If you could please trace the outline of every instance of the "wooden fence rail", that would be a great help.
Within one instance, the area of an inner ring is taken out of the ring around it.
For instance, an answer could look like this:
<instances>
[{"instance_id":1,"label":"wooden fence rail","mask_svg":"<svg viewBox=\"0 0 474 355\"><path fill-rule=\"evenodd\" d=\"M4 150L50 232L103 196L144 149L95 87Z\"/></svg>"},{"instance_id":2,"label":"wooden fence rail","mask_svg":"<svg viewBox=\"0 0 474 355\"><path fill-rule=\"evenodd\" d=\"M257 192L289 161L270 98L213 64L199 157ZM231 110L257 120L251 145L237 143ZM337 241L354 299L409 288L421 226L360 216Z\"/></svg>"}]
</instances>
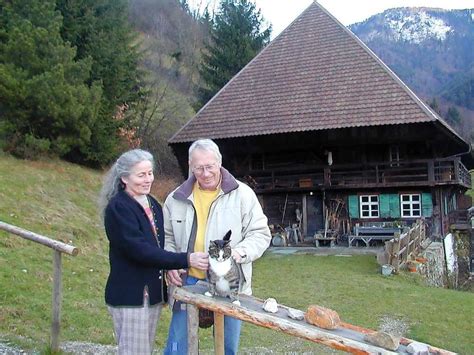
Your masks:
<instances>
[{"instance_id":1,"label":"wooden fence rail","mask_svg":"<svg viewBox=\"0 0 474 355\"><path fill-rule=\"evenodd\" d=\"M400 268L410 260L414 258L420 250L422 245L426 238L426 223L422 220L417 220L414 226L407 231L400 235L400 233L396 233L394 238L386 242L385 243L385 252L388 256L388 263L393 267L395 272L399 272Z\"/></svg>"},{"instance_id":2,"label":"wooden fence rail","mask_svg":"<svg viewBox=\"0 0 474 355\"><path fill-rule=\"evenodd\" d=\"M303 320L295 320L288 317L288 311L289 307L279 304L277 313L267 313L262 308L263 300L251 296L240 295L241 306L236 306L227 299L220 297L209 297L203 294L207 289L207 283L199 282L195 285L180 287L176 288L173 295L175 299L187 304L188 344L188 355L199 355L199 332L198 307L214 311L214 354L219 355L224 355L224 316L230 316L255 325L271 329L339 350L359 355L372 354L382 355L389 354L408 354L407 347L415 341L407 338L401 338L400 345L396 351L391 351L369 343L365 339L365 335L376 331L370 329L362 328L342 321L337 329L331 330L323 329L310 324ZM431 354L444 355L451 355L455 353L426 344Z\"/></svg>"},{"instance_id":3,"label":"wooden fence rail","mask_svg":"<svg viewBox=\"0 0 474 355\"><path fill-rule=\"evenodd\" d=\"M59 351L59 343L60 325L61 313L62 291L62 274L61 253L65 253L70 255L75 256L79 253L79 249L71 245L66 244L18 227L0 221L0 229L19 236L25 239L30 240L53 249L54 250L53 259L53 279L52 304L51 343L50 341L51 350L55 352Z\"/></svg>"}]
</instances>

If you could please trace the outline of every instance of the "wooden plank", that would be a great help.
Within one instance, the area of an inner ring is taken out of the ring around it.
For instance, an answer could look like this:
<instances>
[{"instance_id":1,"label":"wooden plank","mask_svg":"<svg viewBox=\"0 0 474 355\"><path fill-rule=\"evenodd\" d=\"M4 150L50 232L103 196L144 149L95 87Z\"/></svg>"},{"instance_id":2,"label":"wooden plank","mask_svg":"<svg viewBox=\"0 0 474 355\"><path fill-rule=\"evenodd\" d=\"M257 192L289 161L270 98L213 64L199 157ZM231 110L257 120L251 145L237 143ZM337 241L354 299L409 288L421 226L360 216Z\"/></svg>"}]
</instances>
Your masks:
<instances>
[{"instance_id":1,"label":"wooden plank","mask_svg":"<svg viewBox=\"0 0 474 355\"><path fill-rule=\"evenodd\" d=\"M198 338L199 322L199 314L198 307L191 303L187 303L187 317L188 339L188 355L199 355L199 342Z\"/></svg>"},{"instance_id":2,"label":"wooden plank","mask_svg":"<svg viewBox=\"0 0 474 355\"><path fill-rule=\"evenodd\" d=\"M190 304L194 304L207 309L264 327L279 331L336 349L356 354L406 354L406 347L414 341L407 338L401 338L400 345L396 353L364 342L364 336L375 331L342 322L339 328L335 330L327 330L308 324L304 320L299 321L288 318L287 313L289 306L278 304L278 312L274 314L262 310L263 300L250 296L240 295L241 306L236 306L226 299L218 297L213 298L202 295L207 289L207 284L199 283L195 285L178 288L173 292L176 299ZM432 354L443 355L454 355L455 353L426 344ZM199 327L195 323L196 330Z\"/></svg>"},{"instance_id":3,"label":"wooden plank","mask_svg":"<svg viewBox=\"0 0 474 355\"><path fill-rule=\"evenodd\" d=\"M358 332L366 334L370 334L375 332L374 330L361 327L344 322L341 322L341 327L348 329L351 329ZM455 355L456 353L443 349L432 346L428 344L426 344L428 347L430 354L443 355ZM415 341L413 340L408 338L402 337L400 339L400 344L407 346L413 342Z\"/></svg>"},{"instance_id":4,"label":"wooden plank","mask_svg":"<svg viewBox=\"0 0 474 355\"><path fill-rule=\"evenodd\" d=\"M273 314L263 311L262 307L263 303L259 300L255 300L250 296L240 295L241 306L237 306L225 299L217 297L215 298L202 295L207 288L200 285L194 285L177 288L174 293L175 299L204 308L254 324L279 331L314 342L328 346L332 348L356 354L394 354L396 353L364 342L362 334L346 329L327 330L313 326L303 321L299 321L293 320L287 317L287 311L281 307L277 313ZM192 331L188 327L188 332Z\"/></svg>"}]
</instances>

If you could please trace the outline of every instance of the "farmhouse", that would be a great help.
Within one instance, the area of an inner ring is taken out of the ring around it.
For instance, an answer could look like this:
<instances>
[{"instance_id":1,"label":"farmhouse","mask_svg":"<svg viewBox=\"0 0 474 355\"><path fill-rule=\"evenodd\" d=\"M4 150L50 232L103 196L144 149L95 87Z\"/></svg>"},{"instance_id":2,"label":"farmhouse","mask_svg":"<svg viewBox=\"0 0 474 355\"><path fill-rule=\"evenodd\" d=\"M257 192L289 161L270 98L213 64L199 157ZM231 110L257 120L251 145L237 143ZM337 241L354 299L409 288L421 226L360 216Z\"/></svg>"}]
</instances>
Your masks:
<instances>
[{"instance_id":1,"label":"farmhouse","mask_svg":"<svg viewBox=\"0 0 474 355\"><path fill-rule=\"evenodd\" d=\"M447 233L450 225L471 206L471 201L463 194L471 185L471 178L465 164L471 165L473 160L463 160L470 152L470 145L422 101L367 47L319 4L314 2L221 90L181 129L169 141L183 170L187 172L187 149L192 141L204 137L213 139L220 147L224 157L223 166L255 189L272 226L298 227L304 237L332 236L339 237L356 233L356 227L375 226L388 229L411 224L417 219L426 218L433 235L441 237Z\"/></svg>"}]
</instances>

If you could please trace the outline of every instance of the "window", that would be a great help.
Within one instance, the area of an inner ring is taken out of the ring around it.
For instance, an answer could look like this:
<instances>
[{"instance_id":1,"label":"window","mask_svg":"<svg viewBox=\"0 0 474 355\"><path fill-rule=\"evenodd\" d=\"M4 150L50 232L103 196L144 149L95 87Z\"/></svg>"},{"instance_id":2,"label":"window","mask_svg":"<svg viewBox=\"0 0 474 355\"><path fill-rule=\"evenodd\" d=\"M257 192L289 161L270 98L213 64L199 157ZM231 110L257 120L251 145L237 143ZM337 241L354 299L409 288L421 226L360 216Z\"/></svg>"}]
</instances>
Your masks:
<instances>
[{"instance_id":1,"label":"window","mask_svg":"<svg viewBox=\"0 0 474 355\"><path fill-rule=\"evenodd\" d=\"M400 194L401 217L409 218L420 217L421 215L421 194Z\"/></svg>"},{"instance_id":2,"label":"window","mask_svg":"<svg viewBox=\"0 0 474 355\"><path fill-rule=\"evenodd\" d=\"M406 156L406 151L405 153L406 148L398 145L390 145L389 150L389 155L390 167L398 167L402 164L399 163L402 162Z\"/></svg>"},{"instance_id":3,"label":"window","mask_svg":"<svg viewBox=\"0 0 474 355\"><path fill-rule=\"evenodd\" d=\"M360 217L363 218L378 218L379 216L379 199L378 195L361 195L360 197L359 195L360 207Z\"/></svg>"},{"instance_id":4,"label":"window","mask_svg":"<svg viewBox=\"0 0 474 355\"><path fill-rule=\"evenodd\" d=\"M397 167L399 166L400 156L400 150L398 145L391 145L389 148L389 159L391 164L389 165L392 167Z\"/></svg>"}]
</instances>

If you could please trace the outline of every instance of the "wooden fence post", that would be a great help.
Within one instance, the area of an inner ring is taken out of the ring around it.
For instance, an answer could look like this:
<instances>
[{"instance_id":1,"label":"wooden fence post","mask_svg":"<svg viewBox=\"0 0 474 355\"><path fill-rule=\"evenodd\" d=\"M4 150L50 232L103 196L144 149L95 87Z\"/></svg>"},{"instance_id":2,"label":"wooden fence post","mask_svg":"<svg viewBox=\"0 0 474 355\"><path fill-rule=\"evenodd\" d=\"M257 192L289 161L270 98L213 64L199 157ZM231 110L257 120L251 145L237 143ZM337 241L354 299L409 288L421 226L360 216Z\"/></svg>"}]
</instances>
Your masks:
<instances>
[{"instance_id":1,"label":"wooden fence post","mask_svg":"<svg viewBox=\"0 0 474 355\"><path fill-rule=\"evenodd\" d=\"M407 236L408 237L407 246L406 262L408 261L412 254L414 249L414 242L416 231L416 229L410 229Z\"/></svg>"},{"instance_id":2,"label":"wooden fence post","mask_svg":"<svg viewBox=\"0 0 474 355\"><path fill-rule=\"evenodd\" d=\"M224 355L224 313L214 312L214 351L215 355Z\"/></svg>"},{"instance_id":3,"label":"wooden fence post","mask_svg":"<svg viewBox=\"0 0 474 355\"><path fill-rule=\"evenodd\" d=\"M50 347L53 352L59 352L59 346L60 326L61 314L62 288L62 276L61 253L66 253L75 256L79 253L79 249L73 246L44 236L10 224L0 221L0 230L3 230L9 233L17 235L23 238L48 247L52 248L54 252L53 257L53 278L52 301L52 311L51 330Z\"/></svg>"},{"instance_id":4,"label":"wooden fence post","mask_svg":"<svg viewBox=\"0 0 474 355\"><path fill-rule=\"evenodd\" d=\"M393 248L394 249L393 244L394 246L394 240L392 239L388 241L385 244L386 253L388 254L388 264L393 266L394 254Z\"/></svg>"},{"instance_id":5,"label":"wooden fence post","mask_svg":"<svg viewBox=\"0 0 474 355\"><path fill-rule=\"evenodd\" d=\"M194 305L187 303L187 317L188 339L188 355L199 355L198 329L199 331L199 314L198 307Z\"/></svg>"},{"instance_id":6,"label":"wooden fence post","mask_svg":"<svg viewBox=\"0 0 474 355\"><path fill-rule=\"evenodd\" d=\"M52 302L52 313L51 336L51 349L54 353L59 351L59 341L60 329L61 311L62 289L62 274L61 255L61 251L54 250L53 261L53 279Z\"/></svg>"},{"instance_id":7,"label":"wooden fence post","mask_svg":"<svg viewBox=\"0 0 474 355\"><path fill-rule=\"evenodd\" d=\"M415 251L417 255L420 249L422 238L422 233L421 235L422 229L422 222L419 218L416 222L416 234Z\"/></svg>"},{"instance_id":8,"label":"wooden fence post","mask_svg":"<svg viewBox=\"0 0 474 355\"><path fill-rule=\"evenodd\" d=\"M395 270L395 274L399 272L399 266L400 262L399 258L400 244L400 234L401 233L397 232L395 234L393 246L393 254L395 258L393 265Z\"/></svg>"}]
</instances>

